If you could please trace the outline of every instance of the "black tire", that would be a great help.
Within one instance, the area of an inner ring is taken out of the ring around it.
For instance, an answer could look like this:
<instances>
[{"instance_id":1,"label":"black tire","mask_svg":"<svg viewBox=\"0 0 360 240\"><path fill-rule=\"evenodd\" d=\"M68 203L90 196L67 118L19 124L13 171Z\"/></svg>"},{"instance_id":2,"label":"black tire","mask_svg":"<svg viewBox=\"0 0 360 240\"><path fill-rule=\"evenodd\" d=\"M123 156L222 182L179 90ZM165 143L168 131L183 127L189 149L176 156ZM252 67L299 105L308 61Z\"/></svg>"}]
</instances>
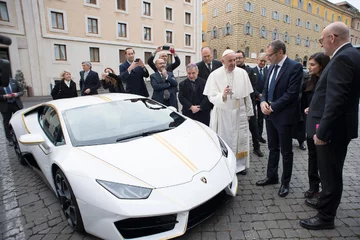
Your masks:
<instances>
[{"instance_id":1,"label":"black tire","mask_svg":"<svg viewBox=\"0 0 360 240\"><path fill-rule=\"evenodd\" d=\"M19 144L16 137L14 130L11 127L10 131L11 139L13 143L15 152L16 154L16 156L21 165L27 165L26 161L22 154L21 150L19 146Z\"/></svg>"},{"instance_id":2,"label":"black tire","mask_svg":"<svg viewBox=\"0 0 360 240\"><path fill-rule=\"evenodd\" d=\"M55 174L54 179L56 190L60 203L62 209L68 223L74 230L81 233L85 232L85 231L82 219L78 205L76 199L69 183L64 173L59 169L57 169Z\"/></svg>"}]
</instances>

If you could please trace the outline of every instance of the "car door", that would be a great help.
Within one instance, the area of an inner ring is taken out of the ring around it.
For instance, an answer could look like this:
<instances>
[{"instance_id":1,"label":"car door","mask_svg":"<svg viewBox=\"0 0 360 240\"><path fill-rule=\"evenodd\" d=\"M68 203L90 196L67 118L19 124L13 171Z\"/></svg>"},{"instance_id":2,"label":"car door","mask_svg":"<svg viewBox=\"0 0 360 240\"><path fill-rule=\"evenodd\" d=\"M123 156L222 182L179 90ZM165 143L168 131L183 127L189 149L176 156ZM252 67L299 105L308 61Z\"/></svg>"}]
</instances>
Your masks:
<instances>
[{"instance_id":1,"label":"car door","mask_svg":"<svg viewBox=\"0 0 360 240\"><path fill-rule=\"evenodd\" d=\"M42 173L48 182L53 185L51 170L52 160L65 146L65 142L62 129L59 118L58 114L55 108L51 106L44 106L38 110L38 119L39 125L42 131L40 132L44 138L44 142L38 146L40 147L34 149L34 155Z\"/></svg>"}]
</instances>

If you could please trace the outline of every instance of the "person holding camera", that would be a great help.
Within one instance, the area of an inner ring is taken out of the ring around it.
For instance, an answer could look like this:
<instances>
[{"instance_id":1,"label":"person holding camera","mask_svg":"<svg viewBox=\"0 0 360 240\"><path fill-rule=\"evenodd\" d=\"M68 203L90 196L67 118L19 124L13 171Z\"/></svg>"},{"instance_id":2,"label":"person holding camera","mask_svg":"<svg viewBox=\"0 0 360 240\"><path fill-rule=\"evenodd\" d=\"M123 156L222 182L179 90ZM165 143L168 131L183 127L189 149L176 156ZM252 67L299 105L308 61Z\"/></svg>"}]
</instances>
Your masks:
<instances>
[{"instance_id":1,"label":"person holding camera","mask_svg":"<svg viewBox=\"0 0 360 240\"><path fill-rule=\"evenodd\" d=\"M166 70L169 72L173 72L181 63L180 59L176 53L174 48L169 46L158 46L155 51L152 53L147 62L148 64L152 69L155 73L157 70L157 69L154 63L154 59L156 54L159 53L159 58L163 59L166 65ZM175 62L168 64L168 55L166 51L170 51L170 53L174 56Z\"/></svg>"},{"instance_id":2,"label":"person holding camera","mask_svg":"<svg viewBox=\"0 0 360 240\"><path fill-rule=\"evenodd\" d=\"M139 95L146 97L150 96L149 94L144 81L144 76L145 78L149 77L149 73L144 64L142 60L138 58L135 59L135 51L131 48L126 48L125 53L126 61L119 66L120 78L126 82L126 92Z\"/></svg>"},{"instance_id":3,"label":"person holding camera","mask_svg":"<svg viewBox=\"0 0 360 240\"><path fill-rule=\"evenodd\" d=\"M13 142L11 137L9 125L9 122L13 114L17 111L23 108L23 105L21 100L20 97L23 96L23 90L18 81L14 80L15 79L10 79L9 85L6 87L0 87L0 111L3 119L3 123L6 137L10 146L13 146Z\"/></svg>"},{"instance_id":4,"label":"person holding camera","mask_svg":"<svg viewBox=\"0 0 360 240\"><path fill-rule=\"evenodd\" d=\"M109 92L112 93L123 93L125 92L120 76L116 75L113 69L109 67L107 67L102 74L102 78L101 82L104 89L109 89Z\"/></svg>"}]
</instances>

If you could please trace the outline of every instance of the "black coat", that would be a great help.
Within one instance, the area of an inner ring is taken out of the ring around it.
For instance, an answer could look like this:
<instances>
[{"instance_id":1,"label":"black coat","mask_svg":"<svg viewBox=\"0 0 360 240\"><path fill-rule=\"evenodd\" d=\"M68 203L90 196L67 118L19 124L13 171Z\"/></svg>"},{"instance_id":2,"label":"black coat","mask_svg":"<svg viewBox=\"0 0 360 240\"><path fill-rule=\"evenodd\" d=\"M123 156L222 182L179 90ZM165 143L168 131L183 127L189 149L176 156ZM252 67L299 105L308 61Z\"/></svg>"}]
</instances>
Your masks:
<instances>
[{"instance_id":1,"label":"black coat","mask_svg":"<svg viewBox=\"0 0 360 240\"><path fill-rule=\"evenodd\" d=\"M167 72L168 76L167 80L161 77L159 72L154 72L150 77L151 83L152 88L153 86L153 94L152 99L153 99L158 102L168 106L172 106L176 108L177 108L176 90L175 92L174 89L175 88L177 89L178 84L175 78L171 72ZM164 90L168 90L170 94L170 99L169 97L168 101L164 99Z\"/></svg>"},{"instance_id":2,"label":"black coat","mask_svg":"<svg viewBox=\"0 0 360 240\"><path fill-rule=\"evenodd\" d=\"M359 109L360 81L359 82L360 70L359 65L360 59L360 52L349 43L338 50L322 73L316 86L307 117L306 131L308 136L312 136L316 133L318 138L326 142L336 138L345 141L349 141L354 138L358 138L358 113ZM320 125L316 131L316 124ZM338 136L345 136L345 139Z\"/></svg>"},{"instance_id":3,"label":"black coat","mask_svg":"<svg viewBox=\"0 0 360 240\"><path fill-rule=\"evenodd\" d=\"M198 69L199 69L199 73L198 77L204 79L206 81L208 78L209 74L218 68L222 67L222 63L220 61L216 60L212 60L212 67L211 72L207 66L204 61L201 61L197 63Z\"/></svg>"},{"instance_id":4,"label":"black coat","mask_svg":"<svg viewBox=\"0 0 360 240\"><path fill-rule=\"evenodd\" d=\"M52 96L54 100L59 99L76 97L78 96L76 88L76 83L72 80L70 80L70 87L67 86L65 82L65 80L62 80L57 82L51 92L51 96Z\"/></svg>"},{"instance_id":5,"label":"black coat","mask_svg":"<svg viewBox=\"0 0 360 240\"><path fill-rule=\"evenodd\" d=\"M173 63L169 65L167 64L166 68L167 72L173 72L181 63L180 58L176 55L175 57L174 55L175 61L174 63L173 61ZM154 57L156 56L152 55L151 55L148 60L147 62L150 67L151 67L154 72L157 72L157 70L156 66L154 62Z\"/></svg>"},{"instance_id":6,"label":"black coat","mask_svg":"<svg viewBox=\"0 0 360 240\"><path fill-rule=\"evenodd\" d=\"M98 74L97 72L90 70L85 80L84 77L84 71L80 71L80 84L81 94L82 96L87 95L91 95L98 94L97 90L101 85ZM84 92L86 89L90 89L90 93L86 94Z\"/></svg>"},{"instance_id":7,"label":"black coat","mask_svg":"<svg viewBox=\"0 0 360 240\"><path fill-rule=\"evenodd\" d=\"M127 60L123 63L119 66L120 78L124 81L126 82L126 92L128 93L140 95L146 97L150 96L149 95L149 94L144 81L144 76L145 78L149 77L149 73L146 68L147 67L142 68L144 67L139 66L133 69L129 74L128 69L130 66L130 64Z\"/></svg>"},{"instance_id":8,"label":"black coat","mask_svg":"<svg viewBox=\"0 0 360 240\"><path fill-rule=\"evenodd\" d=\"M254 88L255 98L259 98L259 94L262 94L264 88L266 77L267 72L268 68L265 66L263 69L263 75L261 79L260 74L257 66L253 68L253 71L256 75L256 87Z\"/></svg>"},{"instance_id":9,"label":"black coat","mask_svg":"<svg viewBox=\"0 0 360 240\"><path fill-rule=\"evenodd\" d=\"M108 82L104 79L101 80L102 85L104 89L109 89L109 92L112 93L124 93L125 91L125 90L122 83L120 76L117 75L110 72L108 76L116 80L116 86L113 85L112 82Z\"/></svg>"},{"instance_id":10,"label":"black coat","mask_svg":"<svg viewBox=\"0 0 360 240\"><path fill-rule=\"evenodd\" d=\"M22 109L23 107L22 101L21 101L20 97L23 96L23 90L17 80L12 79L11 78L9 84L11 84L12 93L17 93L18 95L19 96L15 98L15 101L19 109ZM8 99L5 99L4 96L6 93L6 92L3 87L0 87L0 112L7 112L8 110Z\"/></svg>"},{"instance_id":11,"label":"black coat","mask_svg":"<svg viewBox=\"0 0 360 240\"><path fill-rule=\"evenodd\" d=\"M191 81L187 79L183 81L179 84L179 100L182 105L182 112L185 116L203 123L206 125L209 125L210 119L210 112L213 105L209 101L207 96L203 94L206 82L204 79L198 78L195 81L195 92L194 90ZM195 114L189 109L193 105L199 105L201 110Z\"/></svg>"}]
</instances>

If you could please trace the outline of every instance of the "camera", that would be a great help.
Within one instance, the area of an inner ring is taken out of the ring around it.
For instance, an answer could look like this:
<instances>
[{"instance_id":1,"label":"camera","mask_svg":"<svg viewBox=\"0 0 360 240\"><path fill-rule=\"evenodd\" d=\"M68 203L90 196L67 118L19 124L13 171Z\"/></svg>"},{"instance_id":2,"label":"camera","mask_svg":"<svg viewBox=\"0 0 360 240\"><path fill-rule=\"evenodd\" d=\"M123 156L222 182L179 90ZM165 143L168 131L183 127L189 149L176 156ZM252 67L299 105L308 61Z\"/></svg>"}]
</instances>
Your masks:
<instances>
[{"instance_id":1,"label":"camera","mask_svg":"<svg viewBox=\"0 0 360 240\"><path fill-rule=\"evenodd\" d=\"M139 62L140 58L137 58L133 61L135 62Z\"/></svg>"},{"instance_id":2,"label":"camera","mask_svg":"<svg viewBox=\"0 0 360 240\"><path fill-rule=\"evenodd\" d=\"M163 45L162 50L170 50L170 46L164 46Z\"/></svg>"}]
</instances>

